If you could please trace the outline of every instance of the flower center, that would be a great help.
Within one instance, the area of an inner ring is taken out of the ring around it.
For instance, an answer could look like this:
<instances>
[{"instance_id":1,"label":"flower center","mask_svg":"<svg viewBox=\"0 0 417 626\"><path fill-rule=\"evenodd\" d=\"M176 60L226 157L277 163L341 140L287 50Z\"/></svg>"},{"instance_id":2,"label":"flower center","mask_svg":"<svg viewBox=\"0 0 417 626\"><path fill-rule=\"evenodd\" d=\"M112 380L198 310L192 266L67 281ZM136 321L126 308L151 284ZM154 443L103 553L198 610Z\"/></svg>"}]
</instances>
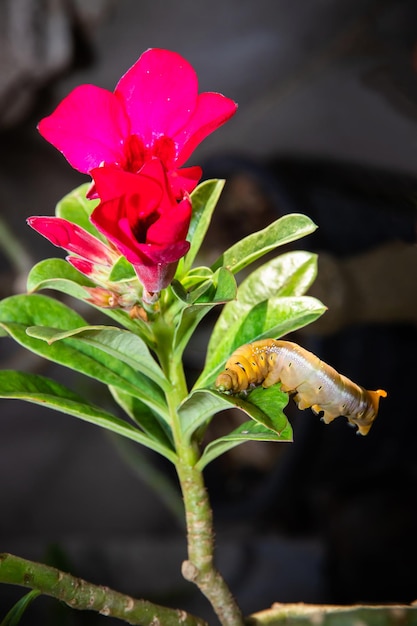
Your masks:
<instances>
[{"instance_id":1,"label":"flower center","mask_svg":"<svg viewBox=\"0 0 417 626\"><path fill-rule=\"evenodd\" d=\"M159 215L156 211L148 215L139 218L133 228L133 233L138 243L146 243L147 238L148 230L159 218Z\"/></svg>"},{"instance_id":2,"label":"flower center","mask_svg":"<svg viewBox=\"0 0 417 626\"><path fill-rule=\"evenodd\" d=\"M162 163L167 170L171 170L174 166L176 155L176 150L174 141L170 137L164 136L160 136L154 143L152 151L152 156L159 158Z\"/></svg>"},{"instance_id":3,"label":"flower center","mask_svg":"<svg viewBox=\"0 0 417 626\"><path fill-rule=\"evenodd\" d=\"M137 242L143 244L147 242L147 236L149 228L158 220L160 216L157 210L153 210L148 213L142 211L138 213L138 209L140 205L140 198L138 194L134 194L129 197L129 221L131 230Z\"/></svg>"},{"instance_id":4,"label":"flower center","mask_svg":"<svg viewBox=\"0 0 417 626\"><path fill-rule=\"evenodd\" d=\"M125 162L123 168L126 171L136 173L141 169L146 159L146 149L141 138L136 135L130 135L125 142L124 148Z\"/></svg>"},{"instance_id":5,"label":"flower center","mask_svg":"<svg viewBox=\"0 0 417 626\"><path fill-rule=\"evenodd\" d=\"M125 140L124 151L125 161L123 167L125 171L136 173L141 169L145 162L149 160L153 157L157 157L162 163L165 169L169 170L173 168L176 155L176 150L174 141L169 137L163 135L156 139L151 146L147 147L138 135L131 135Z\"/></svg>"}]
</instances>

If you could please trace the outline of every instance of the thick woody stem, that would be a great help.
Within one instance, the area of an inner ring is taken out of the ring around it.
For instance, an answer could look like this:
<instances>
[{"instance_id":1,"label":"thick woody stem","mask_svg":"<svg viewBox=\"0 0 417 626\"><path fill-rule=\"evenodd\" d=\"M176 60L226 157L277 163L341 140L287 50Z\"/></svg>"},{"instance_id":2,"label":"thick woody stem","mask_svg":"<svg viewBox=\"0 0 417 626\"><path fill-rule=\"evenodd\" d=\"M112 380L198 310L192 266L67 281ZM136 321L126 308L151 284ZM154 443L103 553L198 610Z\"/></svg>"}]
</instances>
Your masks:
<instances>
[{"instance_id":1,"label":"thick woody stem","mask_svg":"<svg viewBox=\"0 0 417 626\"><path fill-rule=\"evenodd\" d=\"M244 621L240 610L229 588L220 574L215 568L213 559L214 547L212 512L201 471L194 467L179 465L177 469L183 495L186 514L188 545L188 559L182 564L182 573L184 578L196 584L209 601L223 626L243 626Z\"/></svg>"},{"instance_id":2,"label":"thick woody stem","mask_svg":"<svg viewBox=\"0 0 417 626\"><path fill-rule=\"evenodd\" d=\"M68 604L72 608L82 610L92 610L104 615L118 618L132 625L147 626L207 626L206 622L181 610L169 609L144 600L138 600L103 586L98 586L49 566L24 559L3 552L0 556L0 582L18 585L38 590L42 593L53 597Z\"/></svg>"}]
</instances>

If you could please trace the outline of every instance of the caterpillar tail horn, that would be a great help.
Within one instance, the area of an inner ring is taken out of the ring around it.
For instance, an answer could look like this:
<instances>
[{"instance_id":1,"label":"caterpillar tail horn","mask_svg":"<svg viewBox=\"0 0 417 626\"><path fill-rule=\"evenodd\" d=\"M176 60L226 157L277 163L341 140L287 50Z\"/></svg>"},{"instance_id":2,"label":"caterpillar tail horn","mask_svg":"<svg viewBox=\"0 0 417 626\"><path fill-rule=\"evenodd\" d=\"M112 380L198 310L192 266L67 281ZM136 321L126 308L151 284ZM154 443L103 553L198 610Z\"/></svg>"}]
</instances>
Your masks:
<instances>
[{"instance_id":1,"label":"caterpillar tail horn","mask_svg":"<svg viewBox=\"0 0 417 626\"><path fill-rule=\"evenodd\" d=\"M362 422L360 419L351 421L354 423L358 426L358 434L366 436L368 433L378 413L379 407L379 402L381 397L386 398L387 396L387 391L380 389L374 391L370 390L366 390L371 403L373 411L372 412L372 418L366 422Z\"/></svg>"}]
</instances>

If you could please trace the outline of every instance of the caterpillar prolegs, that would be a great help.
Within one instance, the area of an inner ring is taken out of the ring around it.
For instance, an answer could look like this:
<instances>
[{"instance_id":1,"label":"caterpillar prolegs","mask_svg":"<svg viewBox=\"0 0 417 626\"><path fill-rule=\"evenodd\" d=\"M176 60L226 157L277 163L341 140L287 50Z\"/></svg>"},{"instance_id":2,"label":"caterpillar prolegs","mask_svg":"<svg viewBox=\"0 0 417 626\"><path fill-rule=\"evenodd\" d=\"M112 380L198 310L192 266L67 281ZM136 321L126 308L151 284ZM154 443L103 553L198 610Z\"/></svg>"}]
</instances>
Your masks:
<instances>
[{"instance_id":1,"label":"caterpillar prolegs","mask_svg":"<svg viewBox=\"0 0 417 626\"><path fill-rule=\"evenodd\" d=\"M369 391L358 385L322 361L312 353L293 342L270 339L265 339L241 346L232 354L226 363L225 369L216 379L215 386L220 391L228 393L236 393L257 385L268 387L279 382L283 391L291 394L300 409L311 408L316 414L323 412L322 418L325 423L329 423L339 416L345 416L351 424L356 425L361 435L367 435L377 415L380 397L386 397L387 393L383 390Z\"/></svg>"}]
</instances>

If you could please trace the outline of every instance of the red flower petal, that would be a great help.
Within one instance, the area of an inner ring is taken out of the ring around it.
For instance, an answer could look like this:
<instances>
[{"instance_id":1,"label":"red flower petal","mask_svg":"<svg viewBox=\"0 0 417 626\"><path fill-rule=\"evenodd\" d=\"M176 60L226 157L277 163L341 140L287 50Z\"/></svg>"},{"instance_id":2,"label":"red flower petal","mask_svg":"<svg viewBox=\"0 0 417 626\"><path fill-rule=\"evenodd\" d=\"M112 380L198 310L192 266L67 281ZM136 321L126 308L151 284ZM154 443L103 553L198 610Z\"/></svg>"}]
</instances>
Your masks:
<instances>
[{"instance_id":1,"label":"red flower petal","mask_svg":"<svg viewBox=\"0 0 417 626\"><path fill-rule=\"evenodd\" d=\"M185 59L175 52L161 49L148 49L126 73L120 80L115 90L115 94L122 99L131 123L131 133L140 135L144 141L145 145L149 146L162 135L172 137L186 125L188 120L193 113L197 103L198 83L197 76L193 68Z\"/></svg>"},{"instance_id":2,"label":"red flower petal","mask_svg":"<svg viewBox=\"0 0 417 626\"><path fill-rule=\"evenodd\" d=\"M191 154L202 140L232 117L237 109L237 104L230 99L218 93L207 92L199 95L196 107L192 116L184 127L173 137L178 146L178 156L176 165L180 166L185 163Z\"/></svg>"},{"instance_id":3,"label":"red flower petal","mask_svg":"<svg viewBox=\"0 0 417 626\"><path fill-rule=\"evenodd\" d=\"M112 266L118 256L102 242L79 226L60 217L36 216L29 217L27 222L32 228L45 237L56 246L64 249L69 252L77 254L87 260L101 264Z\"/></svg>"},{"instance_id":4,"label":"red flower petal","mask_svg":"<svg viewBox=\"0 0 417 626\"><path fill-rule=\"evenodd\" d=\"M147 243L159 245L169 245L173 242L178 242L185 239L187 235L192 212L192 207L191 202L187 197L183 201L171 207L169 211L164 211L158 220L153 223L148 229L147 234Z\"/></svg>"},{"instance_id":5,"label":"red flower petal","mask_svg":"<svg viewBox=\"0 0 417 626\"><path fill-rule=\"evenodd\" d=\"M190 244L184 240L187 234L192 212L191 202L188 197L178 203L172 198L166 185L162 197L152 196L152 187L146 190L147 185L155 185L155 180L142 174L134 175L105 168L100 168L92 172L99 188L107 169L109 176L128 181L128 185L121 187L123 193L124 189L129 192L118 198L112 198L101 203L92 213L91 220L97 227L133 265L169 263L177 260L187 252ZM159 160L152 160L143 168L148 173L165 175Z\"/></svg>"},{"instance_id":6,"label":"red flower petal","mask_svg":"<svg viewBox=\"0 0 417 626\"><path fill-rule=\"evenodd\" d=\"M161 181L153 176L145 176L141 173L135 174L112 167L100 167L92 169L90 173L94 180L95 184L95 189L98 195L103 202L119 198L123 195L139 195L142 199L142 209L145 210L145 206L153 207L159 203L163 193L164 177L164 173Z\"/></svg>"},{"instance_id":7,"label":"red flower petal","mask_svg":"<svg viewBox=\"0 0 417 626\"><path fill-rule=\"evenodd\" d=\"M93 263L83 258L70 256L66 256L66 260L81 273L89 277L94 277L96 273L96 264Z\"/></svg>"},{"instance_id":8,"label":"red flower petal","mask_svg":"<svg viewBox=\"0 0 417 626\"><path fill-rule=\"evenodd\" d=\"M169 183L174 197L178 199L184 195L184 192L190 193L194 190L202 176L202 169L198 166L178 169L168 172Z\"/></svg>"},{"instance_id":9,"label":"red flower petal","mask_svg":"<svg viewBox=\"0 0 417 626\"><path fill-rule=\"evenodd\" d=\"M138 173L147 162L154 158L160 159L166 171L172 195L179 200L185 192L192 192L201 177L201 169L189 168L180 172L176 169L183 164L201 141L233 115L237 107L235 103L220 94L208 92L198 95L198 82L196 74L191 65L177 53L161 49L148 49L119 81L114 93L91 85L83 85L73 90L61 103L52 114L39 123L39 132L51 143L61 151L74 168L86 173L102 165L112 166L131 173ZM89 198L96 197L97 191L94 185L87 194Z\"/></svg>"},{"instance_id":10,"label":"red flower petal","mask_svg":"<svg viewBox=\"0 0 417 626\"><path fill-rule=\"evenodd\" d=\"M62 101L51 115L41 120L38 127L40 134L60 151L74 168L84 173L88 173L91 169L105 163L122 164L124 160L123 141L130 133L130 123L124 109L123 102L112 93L104 89L91 85L81 85L75 89Z\"/></svg>"}]
</instances>

